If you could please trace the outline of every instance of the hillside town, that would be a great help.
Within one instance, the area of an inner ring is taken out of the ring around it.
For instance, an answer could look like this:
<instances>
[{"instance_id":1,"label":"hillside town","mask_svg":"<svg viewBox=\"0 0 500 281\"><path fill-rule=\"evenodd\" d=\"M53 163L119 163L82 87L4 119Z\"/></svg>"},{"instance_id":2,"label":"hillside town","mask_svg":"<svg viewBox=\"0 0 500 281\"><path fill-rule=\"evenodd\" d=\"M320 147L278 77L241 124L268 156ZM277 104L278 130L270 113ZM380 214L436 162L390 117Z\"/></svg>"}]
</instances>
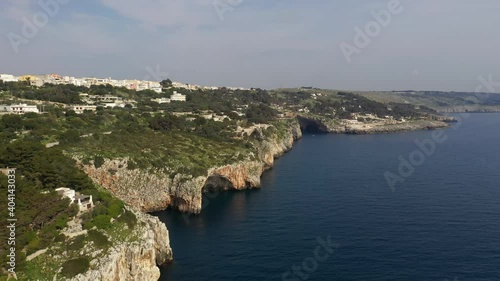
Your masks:
<instances>
[{"instance_id":1,"label":"hillside town","mask_svg":"<svg viewBox=\"0 0 500 281\"><path fill-rule=\"evenodd\" d=\"M27 75L17 76L9 74L0 74L0 80L6 83L11 82L25 82L34 87L41 87L47 84L54 85L72 85L80 87L105 86L110 85L117 88L124 88L138 92L148 90L153 91L158 94L161 94L165 88L160 82L141 80L116 80L109 78L78 78L67 76L62 76L57 74L43 75ZM110 95L100 96L81 93L80 98L83 103L65 106L69 110L74 110L78 115L86 111L95 111L99 105L106 108L122 107L123 108L127 105L135 107L137 101L133 99L123 99L125 98ZM0 114L12 114L41 113L42 111L40 106L24 103L15 103L11 104L0 104ZM151 101L160 104L175 102L186 102L186 95L181 94L174 90L169 98L164 97L151 99ZM208 88L176 82L170 82L169 88L176 88L190 90L203 89ZM208 87L210 89L215 87Z\"/></svg>"},{"instance_id":2,"label":"hillside town","mask_svg":"<svg viewBox=\"0 0 500 281\"><path fill-rule=\"evenodd\" d=\"M13 82L26 81L30 83L30 85L40 87L45 84L64 85L71 85L88 87L102 85L110 85L114 87L123 87L129 90L141 91L146 90L151 90L161 94L162 90L162 86L161 83L157 81L139 80L134 79L130 80L118 80L110 78L80 77L81 78L56 74L35 75L31 74L17 76L10 74L0 74L0 80L7 82ZM180 88L190 90L196 90L200 89L205 90L216 90L220 88L212 86L209 87L205 86L194 85L178 82L172 82L171 86L175 88ZM241 87L230 87L231 90L249 90Z\"/></svg>"}]
</instances>

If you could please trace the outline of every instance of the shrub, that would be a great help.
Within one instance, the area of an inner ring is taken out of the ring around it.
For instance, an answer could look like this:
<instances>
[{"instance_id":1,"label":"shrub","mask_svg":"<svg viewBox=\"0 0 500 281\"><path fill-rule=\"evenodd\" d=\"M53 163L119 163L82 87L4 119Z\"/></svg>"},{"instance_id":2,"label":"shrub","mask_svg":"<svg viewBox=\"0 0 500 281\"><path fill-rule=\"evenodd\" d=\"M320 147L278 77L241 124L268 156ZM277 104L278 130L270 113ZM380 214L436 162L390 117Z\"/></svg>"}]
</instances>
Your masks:
<instances>
[{"instance_id":1,"label":"shrub","mask_svg":"<svg viewBox=\"0 0 500 281\"><path fill-rule=\"evenodd\" d=\"M100 215L104 215L108 214L108 210L107 210L106 206L105 206L99 202L94 206L94 208L92 210L92 217L94 218Z\"/></svg>"},{"instance_id":2,"label":"shrub","mask_svg":"<svg viewBox=\"0 0 500 281\"><path fill-rule=\"evenodd\" d=\"M71 240L67 247L68 250L74 251L78 251L82 248L83 248L85 240L85 236L83 235L81 235L76 237Z\"/></svg>"},{"instance_id":3,"label":"shrub","mask_svg":"<svg viewBox=\"0 0 500 281\"><path fill-rule=\"evenodd\" d=\"M20 236L16 242L17 243L18 243L21 245L26 245L36 237L37 237L37 235L35 231L28 231L24 233L20 235Z\"/></svg>"},{"instance_id":4,"label":"shrub","mask_svg":"<svg viewBox=\"0 0 500 281\"><path fill-rule=\"evenodd\" d=\"M36 235L28 244L27 249L27 253L30 254L34 253L35 252L39 249L40 244L40 240Z\"/></svg>"},{"instance_id":5,"label":"shrub","mask_svg":"<svg viewBox=\"0 0 500 281\"><path fill-rule=\"evenodd\" d=\"M95 226L92 221L87 221L83 223L83 229L89 230L91 229Z\"/></svg>"},{"instance_id":6,"label":"shrub","mask_svg":"<svg viewBox=\"0 0 500 281\"><path fill-rule=\"evenodd\" d=\"M100 215L96 217L95 217L92 222L98 229L109 229L111 226L111 216L107 215Z\"/></svg>"},{"instance_id":7,"label":"shrub","mask_svg":"<svg viewBox=\"0 0 500 281\"><path fill-rule=\"evenodd\" d=\"M80 134L77 130L71 129L65 132L60 134L59 139L61 144L73 144L77 143L81 140L80 138Z\"/></svg>"},{"instance_id":8,"label":"shrub","mask_svg":"<svg viewBox=\"0 0 500 281\"><path fill-rule=\"evenodd\" d=\"M89 269L90 265L90 263L89 258L85 257L81 257L76 259L66 261L63 265L62 268L62 272L61 270L62 275L68 278L71 278L79 274L84 273Z\"/></svg>"},{"instance_id":9,"label":"shrub","mask_svg":"<svg viewBox=\"0 0 500 281\"><path fill-rule=\"evenodd\" d=\"M137 219L135 215L135 214L128 210L124 210L126 211L116 220L119 222L126 223L129 229L133 229L136 225L137 223Z\"/></svg>"},{"instance_id":10,"label":"shrub","mask_svg":"<svg viewBox=\"0 0 500 281\"><path fill-rule=\"evenodd\" d=\"M68 222L68 217L67 215L64 215L60 216L56 219L55 224L56 229L60 230L66 227Z\"/></svg>"},{"instance_id":11,"label":"shrub","mask_svg":"<svg viewBox=\"0 0 500 281\"><path fill-rule=\"evenodd\" d=\"M96 156L94 159L94 165L96 168L100 168L104 163L104 158L100 156Z\"/></svg>"},{"instance_id":12,"label":"shrub","mask_svg":"<svg viewBox=\"0 0 500 281\"><path fill-rule=\"evenodd\" d=\"M99 248L103 248L108 246L110 244L108 239L105 235L100 232L96 230L91 230L88 232L88 236L90 240L94 242L95 246Z\"/></svg>"},{"instance_id":13,"label":"shrub","mask_svg":"<svg viewBox=\"0 0 500 281\"><path fill-rule=\"evenodd\" d=\"M66 238L67 237L63 234L59 234L59 235L55 237L54 241L57 242L65 242Z\"/></svg>"},{"instance_id":14,"label":"shrub","mask_svg":"<svg viewBox=\"0 0 500 281\"><path fill-rule=\"evenodd\" d=\"M124 206L123 202L117 199L112 199L114 200L111 200L108 206L107 213L110 216L114 218L115 218L121 214Z\"/></svg>"},{"instance_id":15,"label":"shrub","mask_svg":"<svg viewBox=\"0 0 500 281\"><path fill-rule=\"evenodd\" d=\"M112 199L111 195L107 192L103 191L99 191L98 196L97 195L96 200L104 202L106 204Z\"/></svg>"},{"instance_id":16,"label":"shrub","mask_svg":"<svg viewBox=\"0 0 500 281\"><path fill-rule=\"evenodd\" d=\"M130 160L128 160L127 165L127 169L130 170L134 170L138 168L138 166L134 161Z\"/></svg>"}]
</instances>

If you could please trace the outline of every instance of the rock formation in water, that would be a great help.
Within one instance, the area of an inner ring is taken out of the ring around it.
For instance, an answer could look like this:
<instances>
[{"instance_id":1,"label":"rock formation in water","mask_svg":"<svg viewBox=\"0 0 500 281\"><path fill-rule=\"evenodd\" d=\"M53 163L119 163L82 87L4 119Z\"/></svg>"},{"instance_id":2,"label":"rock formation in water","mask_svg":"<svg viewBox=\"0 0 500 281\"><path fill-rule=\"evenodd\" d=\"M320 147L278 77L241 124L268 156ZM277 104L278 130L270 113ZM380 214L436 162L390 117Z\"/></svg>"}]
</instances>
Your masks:
<instances>
[{"instance_id":1,"label":"rock formation in water","mask_svg":"<svg viewBox=\"0 0 500 281\"><path fill-rule=\"evenodd\" d=\"M135 242L112 245L107 256L93 262L97 263L90 270L71 279L73 281L102 280L130 281L143 280L158 280L160 277L160 271L157 265L162 265L172 261L172 252L167 227L158 218L138 212L134 212L137 218L138 222L137 226L141 228L137 231L143 234Z\"/></svg>"}]
</instances>

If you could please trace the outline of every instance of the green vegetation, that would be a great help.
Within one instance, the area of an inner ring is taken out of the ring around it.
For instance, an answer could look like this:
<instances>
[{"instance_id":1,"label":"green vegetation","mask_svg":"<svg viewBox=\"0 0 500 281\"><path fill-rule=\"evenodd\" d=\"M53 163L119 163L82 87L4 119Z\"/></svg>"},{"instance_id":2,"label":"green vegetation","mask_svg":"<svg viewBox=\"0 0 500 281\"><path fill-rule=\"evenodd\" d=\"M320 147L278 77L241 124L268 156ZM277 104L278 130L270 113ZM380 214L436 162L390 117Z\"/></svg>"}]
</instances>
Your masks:
<instances>
[{"instance_id":1,"label":"green vegetation","mask_svg":"<svg viewBox=\"0 0 500 281\"><path fill-rule=\"evenodd\" d=\"M358 94L312 89L265 91L260 89L244 90L221 89L192 91L172 87L172 81L166 80L161 83L165 88L161 94L151 91L136 91L104 85L87 88L68 85L46 85L37 88L24 82L14 83L0 83L0 100L4 102L35 101L43 104L44 114L0 115L0 168L16 168L18 234L18 269L23 270L24 279L44 280L51 279L63 263L54 257L64 255L65 260L63 276L72 276L89 268L88 258L78 256L89 244L104 250L99 255L105 255L108 247L115 241L137 241L138 221L131 211L127 210L122 202L100 188L82 171L75 159L86 165L102 169L108 159L127 159L126 167L129 171L139 169L145 172L160 173L173 177L179 174L197 176L206 175L208 169L245 160L254 160L259 142L266 138L286 138L294 116L304 112L336 122L342 119L360 118L363 122L367 117L356 117L358 113L371 114L375 118L388 116L416 120L436 113L423 105L417 107L403 101L376 101L369 97ZM68 187L87 195L92 195L95 205L94 210L81 215L82 225L89 233L69 239L60 231L77 215L77 208L53 190L60 187ZM81 114L65 109L63 105L81 103L86 95L113 95L132 102L124 108L97 108L96 112L85 112ZM151 102L153 98L168 98L175 91L187 96L187 101L162 104ZM24 257L46 247L49 253L26 264ZM7 178L0 174L0 192L7 193ZM261 124L274 125L262 130L251 130ZM6 235L5 220L0 225L0 235ZM4 254L0 259L3 268L6 264ZM6 218L6 209L0 209L1 215ZM110 170L106 173L115 174L117 170ZM489 98L489 102L497 102Z\"/></svg>"},{"instance_id":2,"label":"green vegetation","mask_svg":"<svg viewBox=\"0 0 500 281\"><path fill-rule=\"evenodd\" d=\"M134 229L137 224L137 220L136 216L131 212L132 211L126 210L122 215L118 217L117 221L123 223L125 223L128 227L130 229Z\"/></svg>"},{"instance_id":3,"label":"green vegetation","mask_svg":"<svg viewBox=\"0 0 500 281\"><path fill-rule=\"evenodd\" d=\"M96 230L90 230L88 233L88 239L92 241L96 247L100 249L107 248L110 244L109 240L108 240L107 236Z\"/></svg>"},{"instance_id":4,"label":"green vegetation","mask_svg":"<svg viewBox=\"0 0 500 281\"><path fill-rule=\"evenodd\" d=\"M63 264L61 274L65 277L70 278L74 277L79 274L82 273L86 272L89 268L90 264L90 259L87 257L81 257L79 258L73 259L67 261Z\"/></svg>"},{"instance_id":5,"label":"green vegetation","mask_svg":"<svg viewBox=\"0 0 500 281\"><path fill-rule=\"evenodd\" d=\"M17 265L17 272L31 272L30 264L25 262L26 256L64 241L65 237L61 232L67 225L68 221L74 218L78 212L78 207L56 193L55 189L61 187L67 187L86 194L93 195L95 203L106 207L106 215L110 218L116 218L123 213L123 202L112 197L108 194L98 190L88 176L76 166L76 161L67 155L61 146L46 148L40 140L49 139L59 134L57 128L61 128L69 124L58 121L52 114L44 115L26 114L22 116L12 115L4 115L0 120L0 126L2 130L0 134L0 168L16 168L16 208L15 213L17 221L16 230L18 234L16 243ZM0 174L0 192L7 194L8 180L5 175ZM8 229L5 220L0 223L0 236L6 238ZM80 248L83 242L78 239L68 244L73 248ZM101 228L109 228L103 219L98 219L95 225ZM4 271L6 264L6 255L1 255L0 260L2 264L0 271ZM3 217L7 217L7 208L1 208L0 212ZM73 141L61 142L67 146ZM61 117L71 120L76 117ZM2 204L7 205L5 196Z\"/></svg>"},{"instance_id":6,"label":"green vegetation","mask_svg":"<svg viewBox=\"0 0 500 281\"><path fill-rule=\"evenodd\" d=\"M265 104L253 104L248 107L248 108L246 112L246 116L250 122L255 123L268 123L276 119L277 115L277 111Z\"/></svg>"},{"instance_id":7,"label":"green vegetation","mask_svg":"<svg viewBox=\"0 0 500 281\"><path fill-rule=\"evenodd\" d=\"M363 114L370 114L382 118L386 116L391 116L397 119L404 118L409 119L426 117L430 114L436 114L435 111L424 106L417 108L413 105L394 102L384 103L372 100L361 95L345 92L314 90L305 91L305 90L296 91L288 90L281 90L273 93L275 101L278 105L297 110L306 109L309 113L320 116L327 117L334 119L352 119L354 113Z\"/></svg>"},{"instance_id":8,"label":"green vegetation","mask_svg":"<svg viewBox=\"0 0 500 281\"><path fill-rule=\"evenodd\" d=\"M391 103L410 104L416 106L423 106L437 110L457 109L460 110L500 110L500 94L485 93L449 92L425 91L404 91L402 92L359 92L358 94L375 101L387 104Z\"/></svg>"}]
</instances>

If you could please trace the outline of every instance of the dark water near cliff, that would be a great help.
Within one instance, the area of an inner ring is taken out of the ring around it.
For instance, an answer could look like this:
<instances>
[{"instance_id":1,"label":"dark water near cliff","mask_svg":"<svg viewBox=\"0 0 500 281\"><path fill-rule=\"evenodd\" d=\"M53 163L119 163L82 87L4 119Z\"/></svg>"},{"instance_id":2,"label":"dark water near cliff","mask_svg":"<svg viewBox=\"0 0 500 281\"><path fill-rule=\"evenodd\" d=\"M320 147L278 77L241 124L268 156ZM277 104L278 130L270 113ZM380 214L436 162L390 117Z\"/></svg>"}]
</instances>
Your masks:
<instances>
[{"instance_id":1,"label":"dark water near cliff","mask_svg":"<svg viewBox=\"0 0 500 281\"><path fill-rule=\"evenodd\" d=\"M301 270L310 280L416 280L458 280L500 280L500 114L474 114L457 129L446 129L447 142L437 145L435 153L425 159L424 164L415 168L415 173L392 192L383 175L385 171L397 172L399 155L406 157L418 148L413 141L431 138L432 132L424 131L386 135L363 136L327 135L306 136L296 144L293 150L278 160L275 167L263 176L262 190L222 193L211 199L201 215L187 219L179 213L168 211L157 214L168 226L175 259L175 263L163 269L161 280L189 281L208 280L282 280L282 274L307 259L311 273ZM323 262L315 263L313 250L320 245L316 238L326 239L329 234L332 241L341 245ZM305 280L305 275L291 275L286 280Z\"/></svg>"}]
</instances>

